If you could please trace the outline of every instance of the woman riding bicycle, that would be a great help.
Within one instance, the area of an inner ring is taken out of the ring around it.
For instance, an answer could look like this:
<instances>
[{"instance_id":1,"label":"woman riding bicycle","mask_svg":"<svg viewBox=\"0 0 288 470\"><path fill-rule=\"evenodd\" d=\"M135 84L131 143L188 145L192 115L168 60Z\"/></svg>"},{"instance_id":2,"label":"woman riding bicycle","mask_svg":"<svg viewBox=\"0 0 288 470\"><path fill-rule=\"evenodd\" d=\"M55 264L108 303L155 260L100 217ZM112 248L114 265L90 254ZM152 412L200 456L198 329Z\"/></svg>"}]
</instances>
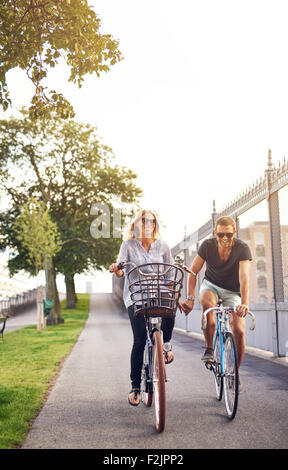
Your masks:
<instances>
[{"instance_id":1,"label":"woman riding bicycle","mask_svg":"<svg viewBox=\"0 0 288 470\"><path fill-rule=\"evenodd\" d=\"M173 264L173 259L168 245L160 238L159 229L159 223L155 213L150 210L144 210L139 211L128 228L128 232L125 241L122 243L116 263L111 264L109 270L119 277L126 275L129 268L118 269L118 263L123 262L132 262L137 266L148 263L164 263ZM131 353L131 371L130 376L132 385L132 389L129 394L128 399L129 404L133 406L138 406L140 402L140 394L141 372L143 360L143 354L147 337L144 318L140 316L134 316L134 310L131 299L127 277L125 276L125 280L123 294L123 299L129 315L133 334L133 345ZM170 343L175 320L174 318L162 318L163 343ZM165 353L165 362L170 364L173 360L173 354L171 350Z\"/></svg>"}]
</instances>

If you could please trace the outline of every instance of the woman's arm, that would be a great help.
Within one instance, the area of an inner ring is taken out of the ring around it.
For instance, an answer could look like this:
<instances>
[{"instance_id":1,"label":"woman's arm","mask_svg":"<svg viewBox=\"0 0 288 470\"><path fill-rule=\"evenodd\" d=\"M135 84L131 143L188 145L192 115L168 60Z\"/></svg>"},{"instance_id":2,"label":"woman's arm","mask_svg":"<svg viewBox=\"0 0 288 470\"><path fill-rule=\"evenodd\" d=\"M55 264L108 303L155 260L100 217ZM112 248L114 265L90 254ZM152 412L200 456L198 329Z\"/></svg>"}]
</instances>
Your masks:
<instances>
[{"instance_id":1,"label":"woman's arm","mask_svg":"<svg viewBox=\"0 0 288 470\"><path fill-rule=\"evenodd\" d=\"M118 264L121 262L127 262L129 261L129 257L127 243L125 240L121 245L117 259L116 263L112 263L109 268L109 271L114 273L117 277L123 277L124 274L125 276L125 267L122 271L122 269L119 270L118 268Z\"/></svg>"}]
</instances>

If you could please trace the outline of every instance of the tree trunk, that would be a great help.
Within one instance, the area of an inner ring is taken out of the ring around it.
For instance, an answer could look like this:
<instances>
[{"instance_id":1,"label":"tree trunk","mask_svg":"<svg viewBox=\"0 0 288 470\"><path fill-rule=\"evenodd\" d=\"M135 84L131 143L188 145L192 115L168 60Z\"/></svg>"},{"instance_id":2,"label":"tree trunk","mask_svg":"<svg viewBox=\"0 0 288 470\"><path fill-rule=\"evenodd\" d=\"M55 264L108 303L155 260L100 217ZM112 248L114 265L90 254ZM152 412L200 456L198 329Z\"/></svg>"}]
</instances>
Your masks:
<instances>
[{"instance_id":1,"label":"tree trunk","mask_svg":"<svg viewBox=\"0 0 288 470\"><path fill-rule=\"evenodd\" d=\"M56 279L56 275L53 260L51 264L47 271L48 281L48 299L53 301L54 305L49 314L47 317L47 325L54 325L65 322L64 321L63 317L62 319L60 304L59 296L57 288Z\"/></svg>"},{"instance_id":2,"label":"tree trunk","mask_svg":"<svg viewBox=\"0 0 288 470\"><path fill-rule=\"evenodd\" d=\"M72 275L65 275L66 293L66 304L68 309L74 309L77 299L77 297L75 293L75 289L74 276Z\"/></svg>"},{"instance_id":3,"label":"tree trunk","mask_svg":"<svg viewBox=\"0 0 288 470\"><path fill-rule=\"evenodd\" d=\"M75 284L74 275L73 278L73 291L75 300L75 304L76 304L78 299L75 288Z\"/></svg>"}]
</instances>

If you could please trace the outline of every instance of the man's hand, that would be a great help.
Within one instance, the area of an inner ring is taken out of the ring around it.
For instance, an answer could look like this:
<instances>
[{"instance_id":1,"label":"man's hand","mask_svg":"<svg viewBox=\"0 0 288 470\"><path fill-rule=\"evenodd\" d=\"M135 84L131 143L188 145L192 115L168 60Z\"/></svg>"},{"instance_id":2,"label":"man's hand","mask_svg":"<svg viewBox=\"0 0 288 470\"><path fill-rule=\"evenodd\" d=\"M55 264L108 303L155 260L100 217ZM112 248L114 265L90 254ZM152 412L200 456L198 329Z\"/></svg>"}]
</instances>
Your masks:
<instances>
[{"instance_id":1,"label":"man's hand","mask_svg":"<svg viewBox=\"0 0 288 470\"><path fill-rule=\"evenodd\" d=\"M183 313L187 316L192 310L194 305L194 301L190 299L186 299L183 303L179 301L179 304L181 312L185 312Z\"/></svg>"},{"instance_id":2,"label":"man's hand","mask_svg":"<svg viewBox=\"0 0 288 470\"><path fill-rule=\"evenodd\" d=\"M248 311L249 311L249 306L248 306L245 304L241 304L236 307L236 312L239 317L244 317L246 316Z\"/></svg>"}]
</instances>

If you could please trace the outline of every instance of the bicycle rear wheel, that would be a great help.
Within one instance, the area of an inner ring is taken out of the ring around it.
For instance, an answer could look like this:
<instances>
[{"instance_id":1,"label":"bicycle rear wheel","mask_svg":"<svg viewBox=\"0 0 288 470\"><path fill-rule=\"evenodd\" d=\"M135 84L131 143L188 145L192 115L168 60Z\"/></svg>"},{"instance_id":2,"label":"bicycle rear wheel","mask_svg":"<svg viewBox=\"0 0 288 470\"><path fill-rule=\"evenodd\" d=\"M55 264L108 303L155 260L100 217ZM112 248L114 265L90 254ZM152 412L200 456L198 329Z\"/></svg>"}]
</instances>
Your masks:
<instances>
[{"instance_id":1,"label":"bicycle rear wheel","mask_svg":"<svg viewBox=\"0 0 288 470\"><path fill-rule=\"evenodd\" d=\"M153 386L154 398L155 420L156 429L158 432L162 432L165 426L166 412L166 401L165 378L165 367L163 349L163 344L160 331L156 330L153 334Z\"/></svg>"},{"instance_id":2,"label":"bicycle rear wheel","mask_svg":"<svg viewBox=\"0 0 288 470\"><path fill-rule=\"evenodd\" d=\"M223 393L223 377L221 367L221 357L220 342L220 338L218 333L217 335L214 350L215 364L213 365L213 369L215 381L216 395L218 400L221 401Z\"/></svg>"},{"instance_id":3,"label":"bicycle rear wheel","mask_svg":"<svg viewBox=\"0 0 288 470\"><path fill-rule=\"evenodd\" d=\"M232 333L228 332L225 336L224 351L224 394L226 410L229 419L233 419L236 413L238 404L239 382L238 367L236 351L234 339Z\"/></svg>"},{"instance_id":4,"label":"bicycle rear wheel","mask_svg":"<svg viewBox=\"0 0 288 470\"><path fill-rule=\"evenodd\" d=\"M148 345L146 342L146 346L144 351L143 362L141 377L141 385L140 389L141 393L141 399L145 406L150 407L151 407L153 399L153 386L152 381L150 376L151 364L152 357L151 356L151 350L150 350ZM150 357L150 362L149 359L149 355Z\"/></svg>"}]
</instances>

